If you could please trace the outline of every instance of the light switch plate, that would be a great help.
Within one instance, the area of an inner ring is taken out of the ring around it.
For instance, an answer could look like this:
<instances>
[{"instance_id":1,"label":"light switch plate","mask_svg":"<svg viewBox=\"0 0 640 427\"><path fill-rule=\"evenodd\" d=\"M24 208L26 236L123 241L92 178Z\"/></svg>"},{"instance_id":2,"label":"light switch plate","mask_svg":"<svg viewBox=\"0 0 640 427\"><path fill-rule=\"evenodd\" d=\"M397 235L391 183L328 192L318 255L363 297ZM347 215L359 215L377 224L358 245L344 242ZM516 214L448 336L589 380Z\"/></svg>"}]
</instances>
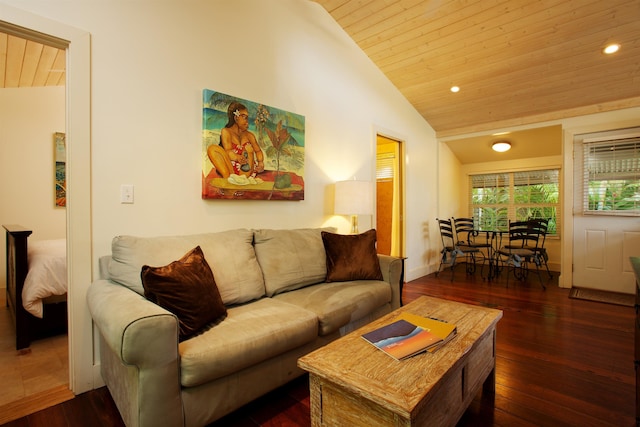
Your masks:
<instances>
[{"instance_id":1,"label":"light switch plate","mask_svg":"<svg viewBox=\"0 0 640 427\"><path fill-rule=\"evenodd\" d=\"M134 186L129 184L127 185L123 184L122 186L121 184L120 200L122 204L133 204L134 202Z\"/></svg>"}]
</instances>

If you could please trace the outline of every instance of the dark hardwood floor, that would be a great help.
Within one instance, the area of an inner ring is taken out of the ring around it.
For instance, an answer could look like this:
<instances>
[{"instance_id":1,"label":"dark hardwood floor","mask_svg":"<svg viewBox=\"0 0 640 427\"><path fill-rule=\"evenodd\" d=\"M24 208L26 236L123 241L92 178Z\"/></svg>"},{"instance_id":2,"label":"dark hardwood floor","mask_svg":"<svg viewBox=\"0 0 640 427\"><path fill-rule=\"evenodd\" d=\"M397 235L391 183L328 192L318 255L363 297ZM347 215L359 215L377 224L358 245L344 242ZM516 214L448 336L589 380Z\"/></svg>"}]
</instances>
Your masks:
<instances>
[{"instance_id":1,"label":"dark hardwood floor","mask_svg":"<svg viewBox=\"0 0 640 427\"><path fill-rule=\"evenodd\" d=\"M634 309L630 307L568 298L570 290L557 288L557 277L547 283L547 291L543 290L534 275L525 283L510 281L508 289L503 280L488 283L474 276L466 276L461 268L451 283L447 272L438 277L431 275L407 283L404 289L404 302L410 302L422 294L500 309L505 313L497 328L496 394L492 399L479 393L457 426L635 426L635 376L633 360L634 338ZM214 423L210 427L241 426L310 426L308 383L307 377L303 376ZM122 422L106 389L102 388L78 396L72 400L6 424L11 427L24 426L123 426Z\"/></svg>"}]
</instances>

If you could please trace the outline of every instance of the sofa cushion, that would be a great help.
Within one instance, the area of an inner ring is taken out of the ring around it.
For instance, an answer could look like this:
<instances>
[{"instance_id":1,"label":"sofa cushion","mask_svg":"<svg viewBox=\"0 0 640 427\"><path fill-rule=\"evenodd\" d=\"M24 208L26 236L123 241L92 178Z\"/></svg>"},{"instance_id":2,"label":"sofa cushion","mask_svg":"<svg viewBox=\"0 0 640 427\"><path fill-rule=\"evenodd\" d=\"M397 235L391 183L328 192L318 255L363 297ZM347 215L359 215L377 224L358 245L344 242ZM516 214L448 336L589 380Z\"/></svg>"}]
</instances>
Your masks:
<instances>
[{"instance_id":1,"label":"sofa cushion","mask_svg":"<svg viewBox=\"0 0 640 427\"><path fill-rule=\"evenodd\" d=\"M111 279L143 295L144 291L140 276L142 265L162 266L180 258L183 254L196 246L200 246L214 276L223 301L226 305L250 301L264 296L264 283L261 270L256 259L252 243L253 239L253 232L245 229L238 229L221 232L179 236L144 237L128 236L116 236L112 242L112 261L109 265L109 275Z\"/></svg>"},{"instance_id":2,"label":"sofa cushion","mask_svg":"<svg viewBox=\"0 0 640 427\"><path fill-rule=\"evenodd\" d=\"M389 283L382 281L360 280L362 281L354 281L323 283L276 295L273 299L286 302L316 313L319 323L319 335L328 335L350 322L361 318L381 307L391 302L392 296L391 287Z\"/></svg>"},{"instance_id":3,"label":"sofa cushion","mask_svg":"<svg viewBox=\"0 0 640 427\"><path fill-rule=\"evenodd\" d=\"M196 386L233 373L310 342L317 338L318 330L317 318L314 313L294 305L268 298L264 298L254 302L229 308L227 317L214 327L179 344L181 371L181 384L185 387Z\"/></svg>"},{"instance_id":4,"label":"sofa cushion","mask_svg":"<svg viewBox=\"0 0 640 427\"><path fill-rule=\"evenodd\" d=\"M343 235L331 233L323 231L321 235L326 253L327 273L327 282L331 282L357 280L383 280L376 249L376 229L371 229L361 234L355 235Z\"/></svg>"},{"instance_id":5,"label":"sofa cushion","mask_svg":"<svg viewBox=\"0 0 640 427\"><path fill-rule=\"evenodd\" d=\"M211 270L205 259L201 248L198 246L186 254L181 259L161 267L143 266L141 276L146 298L177 315L179 322L179 339L183 340L197 333L206 325L218 319L226 314L226 309L222 301Z\"/></svg>"},{"instance_id":6,"label":"sofa cushion","mask_svg":"<svg viewBox=\"0 0 640 427\"><path fill-rule=\"evenodd\" d=\"M322 229L308 229L276 230L270 229L254 230L254 241L256 256L263 273L266 293L269 296L282 292L299 288L311 284L323 282L326 276L326 266L325 251L321 236L322 231L335 231L334 227Z\"/></svg>"}]
</instances>

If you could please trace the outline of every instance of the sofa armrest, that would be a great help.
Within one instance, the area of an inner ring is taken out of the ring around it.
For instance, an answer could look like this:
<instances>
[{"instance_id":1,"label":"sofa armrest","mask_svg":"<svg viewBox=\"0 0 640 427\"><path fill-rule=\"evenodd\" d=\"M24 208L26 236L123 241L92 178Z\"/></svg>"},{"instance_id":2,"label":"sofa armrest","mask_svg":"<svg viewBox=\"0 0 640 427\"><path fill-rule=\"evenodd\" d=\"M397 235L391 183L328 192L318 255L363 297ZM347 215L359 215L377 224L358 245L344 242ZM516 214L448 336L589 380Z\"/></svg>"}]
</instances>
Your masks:
<instances>
[{"instance_id":1,"label":"sofa armrest","mask_svg":"<svg viewBox=\"0 0 640 427\"><path fill-rule=\"evenodd\" d=\"M392 308L396 309L400 307L402 299L402 295L401 295L403 284L401 281L403 278L403 259L398 257L388 256L389 255L378 254L378 257L383 277L383 280L391 284L392 292Z\"/></svg>"},{"instance_id":2,"label":"sofa armrest","mask_svg":"<svg viewBox=\"0 0 640 427\"><path fill-rule=\"evenodd\" d=\"M118 354L124 363L136 365L151 365L163 364L178 358L178 322L176 316L159 306L149 301L143 296L123 286L107 280L98 280L91 285L87 294L88 306L94 322L111 350Z\"/></svg>"},{"instance_id":3,"label":"sofa armrest","mask_svg":"<svg viewBox=\"0 0 640 427\"><path fill-rule=\"evenodd\" d=\"M178 347L178 320L172 313L149 301L143 296L121 285L105 279L92 282L87 293L87 303L94 322L100 333L101 374L126 424L130 426L183 425L184 420L182 408Z\"/></svg>"}]
</instances>

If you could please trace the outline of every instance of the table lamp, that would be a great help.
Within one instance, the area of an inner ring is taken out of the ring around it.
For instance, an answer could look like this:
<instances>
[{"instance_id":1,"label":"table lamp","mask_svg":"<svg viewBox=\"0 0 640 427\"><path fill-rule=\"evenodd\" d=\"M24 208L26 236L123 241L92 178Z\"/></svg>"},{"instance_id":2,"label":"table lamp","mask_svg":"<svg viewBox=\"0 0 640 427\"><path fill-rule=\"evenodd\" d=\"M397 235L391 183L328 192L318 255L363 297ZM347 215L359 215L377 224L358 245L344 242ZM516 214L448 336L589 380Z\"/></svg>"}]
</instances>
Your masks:
<instances>
[{"instance_id":1,"label":"table lamp","mask_svg":"<svg viewBox=\"0 0 640 427\"><path fill-rule=\"evenodd\" d=\"M351 215L351 234L358 234L358 215L369 215L373 214L372 203L372 187L370 181L364 181L351 180L335 182L335 198L334 213L338 215Z\"/></svg>"}]
</instances>

